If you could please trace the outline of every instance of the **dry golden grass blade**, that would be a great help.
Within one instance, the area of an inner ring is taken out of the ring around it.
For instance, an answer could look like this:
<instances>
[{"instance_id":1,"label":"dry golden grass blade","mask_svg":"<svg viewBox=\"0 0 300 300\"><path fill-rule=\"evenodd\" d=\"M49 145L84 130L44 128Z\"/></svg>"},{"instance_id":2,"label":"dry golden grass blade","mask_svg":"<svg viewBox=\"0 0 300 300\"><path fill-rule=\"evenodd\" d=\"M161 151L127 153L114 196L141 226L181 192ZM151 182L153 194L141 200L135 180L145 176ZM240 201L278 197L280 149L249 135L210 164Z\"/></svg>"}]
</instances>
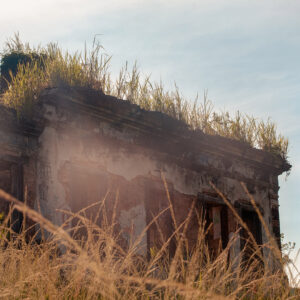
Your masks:
<instances>
[{"instance_id":1,"label":"dry golden grass blade","mask_svg":"<svg viewBox=\"0 0 300 300\"><path fill-rule=\"evenodd\" d=\"M92 220L86 218L85 209L72 217L79 218L89 237L82 243L72 238L63 228L55 226L38 213L5 192L0 191L0 197L12 203L14 208L26 213L27 217L36 221L47 231L51 233L51 238L38 245L32 240L28 243L23 237L24 232L20 234L13 233L5 224L0 225L0 232L5 233L10 232L11 236L5 238L5 243L0 248L0 296L5 299L25 298L36 299L167 299L299 299L299 293L288 286L286 280L281 272L276 273L266 272L260 275L254 273L258 262L255 258L247 270L242 271L242 265L238 265L234 262L228 262L228 256L229 250L234 241L230 241L226 248L214 259L210 256L205 239L207 232L203 223L203 219L199 217L199 226L198 239L194 250L189 249L179 236L175 257L166 258L164 254L171 240L178 232L186 232L189 222L189 217L193 210L192 208L186 220L182 222L157 252L155 257L149 261L137 256L134 251L138 247L138 243L127 250L114 251L118 246L116 238L111 227L105 225L102 229ZM153 225L164 212L163 212L152 220ZM148 226L142 234L146 234Z\"/></svg>"}]
</instances>

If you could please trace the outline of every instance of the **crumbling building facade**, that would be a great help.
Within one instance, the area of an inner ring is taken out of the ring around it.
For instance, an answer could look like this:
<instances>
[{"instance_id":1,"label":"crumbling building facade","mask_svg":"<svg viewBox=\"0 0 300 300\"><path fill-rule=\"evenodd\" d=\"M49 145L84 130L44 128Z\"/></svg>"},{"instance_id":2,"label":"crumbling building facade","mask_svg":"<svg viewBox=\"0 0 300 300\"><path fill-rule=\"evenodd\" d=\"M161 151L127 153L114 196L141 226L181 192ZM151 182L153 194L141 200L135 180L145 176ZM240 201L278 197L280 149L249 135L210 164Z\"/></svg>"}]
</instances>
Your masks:
<instances>
[{"instance_id":1,"label":"crumbling building facade","mask_svg":"<svg viewBox=\"0 0 300 300\"><path fill-rule=\"evenodd\" d=\"M45 90L33 110L31 118L19 120L14 110L0 106L0 187L28 205L40 211L47 218L57 225L64 223L68 217L63 211L76 212L105 198L107 212L115 211L115 216L124 247L129 241L137 238L156 215L161 214L156 223L152 225L142 239L138 252L142 255L147 255L149 249L160 243L160 235L157 230L158 223L164 236L169 237L174 230L174 221L168 209L171 200L177 225L185 220L192 209L204 212L207 223L212 225L208 235L209 248L215 252L219 246L225 247L238 228L238 223L232 212L213 187L217 187L231 203L248 226L259 244L267 243L267 237L256 213L240 183L244 182L249 192L254 199L273 235L279 240L280 236L278 205L278 176L289 169L290 165L280 157L251 147L241 142L217 136L206 135L199 131L190 130L187 125L160 112L146 111L135 105L95 91L81 88L53 88ZM197 238L199 214L192 213L186 236L191 249ZM15 220L16 231L21 225L21 215L17 214ZM0 211L8 211L8 203L0 201ZM238 250L242 248L243 243L241 238L235 246Z\"/></svg>"}]
</instances>

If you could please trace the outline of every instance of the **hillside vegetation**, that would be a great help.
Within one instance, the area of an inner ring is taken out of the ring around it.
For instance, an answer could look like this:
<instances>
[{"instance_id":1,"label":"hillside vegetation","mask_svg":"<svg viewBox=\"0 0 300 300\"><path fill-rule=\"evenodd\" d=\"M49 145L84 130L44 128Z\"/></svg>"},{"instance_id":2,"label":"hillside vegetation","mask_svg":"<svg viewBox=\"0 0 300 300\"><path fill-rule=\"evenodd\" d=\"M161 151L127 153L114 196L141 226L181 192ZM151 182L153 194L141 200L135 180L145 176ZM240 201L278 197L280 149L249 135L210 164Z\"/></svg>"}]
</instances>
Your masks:
<instances>
[{"instance_id":1,"label":"hillside vegetation","mask_svg":"<svg viewBox=\"0 0 300 300\"><path fill-rule=\"evenodd\" d=\"M135 63L130 71L127 64L121 69L117 78L112 80L110 69L111 57L103 53L103 48L94 41L91 52L86 49L82 54L78 52L74 54L62 51L56 44L50 44L45 47L33 48L21 42L17 34L13 39L9 40L4 47L1 57L2 83L2 95L1 100L4 104L17 110L18 114L29 115L32 106L37 101L42 90L49 87L68 86L78 86L101 90L105 93L134 103L146 110L160 111L188 124L192 130L199 129L208 134L221 136L241 141L246 143L253 147L277 154L286 160L288 151L288 139L277 133L276 126L270 119L266 121L260 120L252 116L238 112L231 114L227 112L215 112L211 101L207 99L207 93L204 93L204 101L198 101L198 96L194 101L185 99L179 91L176 85L174 91L166 91L162 83L151 82L150 76L142 76ZM8 71L7 66L12 59L14 67ZM18 57L20 63L16 64Z\"/></svg>"}]
</instances>

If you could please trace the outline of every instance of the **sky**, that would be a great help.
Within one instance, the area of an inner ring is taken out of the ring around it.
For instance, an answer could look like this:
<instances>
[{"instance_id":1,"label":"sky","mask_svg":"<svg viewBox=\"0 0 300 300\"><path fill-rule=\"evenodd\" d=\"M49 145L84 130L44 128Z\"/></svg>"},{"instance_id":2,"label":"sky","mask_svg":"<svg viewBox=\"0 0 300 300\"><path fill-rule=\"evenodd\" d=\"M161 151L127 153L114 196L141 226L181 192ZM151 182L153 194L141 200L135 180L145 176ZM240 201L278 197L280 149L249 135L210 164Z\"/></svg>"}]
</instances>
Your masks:
<instances>
[{"instance_id":1,"label":"sky","mask_svg":"<svg viewBox=\"0 0 300 300\"><path fill-rule=\"evenodd\" d=\"M279 132L288 137L290 141L289 160L293 166L291 174L286 180L285 175L280 178L280 210L281 230L285 235L285 241L296 242L296 248L300 248L300 203L298 199L298 185L300 181L300 51L300 0L294 0L174 0L170 1L154 0L105 0L25 0L0 0L1 13L0 22L0 49L8 38L18 31L22 40L27 41L34 45L58 42L60 46L71 51L83 50L85 41L90 46L95 35L108 54L112 56L112 71L117 72L127 61L131 66L136 60L143 74L151 74L152 80L162 80L166 87L173 87L175 81L184 96L193 100L198 92L201 96L206 89L217 110L241 111L265 119L269 117L277 124Z\"/></svg>"}]
</instances>

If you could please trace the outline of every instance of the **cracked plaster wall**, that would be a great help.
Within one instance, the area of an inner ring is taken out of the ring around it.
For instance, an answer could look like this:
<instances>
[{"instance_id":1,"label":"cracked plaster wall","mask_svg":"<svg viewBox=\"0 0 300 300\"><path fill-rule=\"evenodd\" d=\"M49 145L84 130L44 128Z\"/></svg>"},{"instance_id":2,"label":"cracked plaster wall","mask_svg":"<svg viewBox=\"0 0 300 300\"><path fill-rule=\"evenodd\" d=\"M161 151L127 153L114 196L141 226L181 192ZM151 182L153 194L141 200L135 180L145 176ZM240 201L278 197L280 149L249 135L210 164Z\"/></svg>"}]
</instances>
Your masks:
<instances>
[{"instance_id":1,"label":"cracked plaster wall","mask_svg":"<svg viewBox=\"0 0 300 300\"><path fill-rule=\"evenodd\" d=\"M135 145L135 140L142 134L137 130L112 124L89 116L85 114L77 114L49 105L44 105L44 116L48 122L39 138L39 149L36 167L36 196L35 207L40 206L42 213L57 225L61 225L64 220L64 215L56 209L73 210L68 177L71 171L66 171L68 165L80 167L83 172L94 172L95 176L106 176L108 182L114 182L114 184L108 184L107 188L118 188L118 181L123 187L123 194L128 193L127 197L119 207L118 215L119 225L124 239L129 244L130 238L134 240L139 236L146 225L146 200L145 189L139 183L139 178L161 180L161 171L166 179L174 197L173 201L178 220L182 220L188 213L192 203L199 193L210 194L215 193L209 182L213 182L233 204L237 201L247 199L246 193L242 188L237 178L239 174L254 181L259 179L254 168L239 161L232 161L228 164L213 154L199 153L194 162L203 166L203 170L195 171L183 167L168 159L164 159L165 155L160 155L140 145ZM251 193L255 200L264 211L264 217L268 225L271 225L270 206L270 192L278 194L269 187L257 186L251 187ZM208 172L209 168L231 173L236 176L215 176L213 172ZM140 248L140 254L145 254L146 246ZM271 185L275 179L270 177L266 179ZM142 240L142 245L146 245L147 241L145 235ZM266 235L263 231L263 242L267 241ZM122 194L120 194L120 202L122 202ZM81 203L83 207L89 203Z\"/></svg>"}]
</instances>

